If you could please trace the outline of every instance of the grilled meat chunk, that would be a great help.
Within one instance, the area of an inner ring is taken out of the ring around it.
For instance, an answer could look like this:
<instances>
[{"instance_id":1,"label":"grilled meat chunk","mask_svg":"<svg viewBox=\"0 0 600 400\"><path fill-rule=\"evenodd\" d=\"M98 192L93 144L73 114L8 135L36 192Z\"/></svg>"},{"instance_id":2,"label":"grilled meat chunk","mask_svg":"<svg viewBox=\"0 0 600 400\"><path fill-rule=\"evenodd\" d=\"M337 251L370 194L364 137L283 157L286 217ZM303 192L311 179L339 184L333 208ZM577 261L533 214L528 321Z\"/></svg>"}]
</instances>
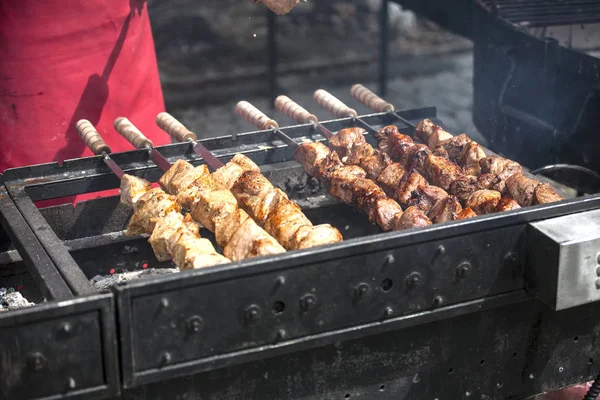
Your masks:
<instances>
[{"instance_id":1,"label":"grilled meat chunk","mask_svg":"<svg viewBox=\"0 0 600 400\"><path fill-rule=\"evenodd\" d=\"M463 175L463 171L457 165L446 159L430 154L425 161L425 175L429 180L432 185L438 186L448 191L450 184L458 178Z\"/></svg>"},{"instance_id":2,"label":"grilled meat chunk","mask_svg":"<svg viewBox=\"0 0 600 400\"><path fill-rule=\"evenodd\" d=\"M409 163L408 152L415 144L412 138L406 135L399 133L397 129L393 129L389 127L385 127L378 131L377 135L380 139L378 147L383 151L387 152L392 159L399 162L406 167ZM384 146L381 143L385 140Z\"/></svg>"},{"instance_id":3,"label":"grilled meat chunk","mask_svg":"<svg viewBox=\"0 0 600 400\"><path fill-rule=\"evenodd\" d=\"M344 166L334 171L331 175L329 193L335 198L341 201L345 204L351 205L353 196L353 182L360 178L366 178L366 173L359 166Z\"/></svg>"},{"instance_id":4,"label":"grilled meat chunk","mask_svg":"<svg viewBox=\"0 0 600 400\"><path fill-rule=\"evenodd\" d=\"M215 219L234 212L238 209L238 204L236 199L229 190L222 189L218 190L203 192L199 192L194 203L191 208L191 214L194 220L198 221L204 226L212 232L215 232Z\"/></svg>"},{"instance_id":5,"label":"grilled meat chunk","mask_svg":"<svg viewBox=\"0 0 600 400\"><path fill-rule=\"evenodd\" d=\"M442 150L446 151L450 160L456 163L458 162L465 147L470 143L471 143L471 139L467 135L463 133L463 134L456 136L450 138L440 142L434 148L437 150L435 151Z\"/></svg>"},{"instance_id":6,"label":"grilled meat chunk","mask_svg":"<svg viewBox=\"0 0 600 400\"><path fill-rule=\"evenodd\" d=\"M309 230L306 235L302 235L302 240L297 244L295 244L293 248L298 249L304 249L327 244L336 243L343 240L342 236L339 230L329 224L323 224L309 227Z\"/></svg>"},{"instance_id":7,"label":"grilled meat chunk","mask_svg":"<svg viewBox=\"0 0 600 400\"><path fill-rule=\"evenodd\" d=\"M457 197L459 201L463 204L467 201L471 194L477 190L480 190L481 188L476 177L467 175L462 175L464 176L459 177L452 182L449 187L448 192L453 195Z\"/></svg>"},{"instance_id":8,"label":"grilled meat chunk","mask_svg":"<svg viewBox=\"0 0 600 400\"><path fill-rule=\"evenodd\" d=\"M499 212L512 210L516 209L521 208L517 202L513 199L507 196L502 196L497 205L495 209L495 212Z\"/></svg>"},{"instance_id":9,"label":"grilled meat chunk","mask_svg":"<svg viewBox=\"0 0 600 400\"><path fill-rule=\"evenodd\" d=\"M478 143L474 142L469 142L464 148L460 156L458 161L458 165L463 168L465 174L468 175L479 176L481 171L479 160L486 157L485 153L482 148Z\"/></svg>"},{"instance_id":10,"label":"grilled meat chunk","mask_svg":"<svg viewBox=\"0 0 600 400\"><path fill-rule=\"evenodd\" d=\"M155 255L159 261L167 261L172 258L169 245L169 242L172 236L174 236L177 231L184 227L184 216L180 213L170 213L164 218L159 219L148 241L151 245Z\"/></svg>"},{"instance_id":11,"label":"grilled meat chunk","mask_svg":"<svg viewBox=\"0 0 600 400\"><path fill-rule=\"evenodd\" d=\"M428 141L423 143L426 143L431 149L435 149L438 145L444 142L453 138L453 135L439 127L437 128L429 137Z\"/></svg>"},{"instance_id":12,"label":"grilled meat chunk","mask_svg":"<svg viewBox=\"0 0 600 400\"><path fill-rule=\"evenodd\" d=\"M498 175L489 173L485 173L480 175L477 179L479 189L484 189L495 190L503 193L505 188L505 180Z\"/></svg>"},{"instance_id":13,"label":"grilled meat chunk","mask_svg":"<svg viewBox=\"0 0 600 400\"><path fill-rule=\"evenodd\" d=\"M428 214L435 204L448 198L448 193L442 189L438 187L430 185L426 185L417 188L412 194L411 198L408 201L406 205L410 207L413 206L418 208L426 214Z\"/></svg>"},{"instance_id":14,"label":"grilled meat chunk","mask_svg":"<svg viewBox=\"0 0 600 400\"><path fill-rule=\"evenodd\" d=\"M244 171L260 171L260 170L259 166L255 163L248 157L243 154L239 153L234 156L230 162L232 162L238 165L243 168Z\"/></svg>"},{"instance_id":15,"label":"grilled meat chunk","mask_svg":"<svg viewBox=\"0 0 600 400\"><path fill-rule=\"evenodd\" d=\"M393 198L395 200L403 207L406 207L408 202L411 198L413 194L418 188L423 187L428 185L426 179L415 170L410 170L403 176L394 193Z\"/></svg>"},{"instance_id":16,"label":"grilled meat chunk","mask_svg":"<svg viewBox=\"0 0 600 400\"><path fill-rule=\"evenodd\" d=\"M159 180L160 186L168 193L178 193L171 185L172 180L177 176L184 175L188 172L194 168L191 164L183 160L178 160L172 164L170 168L163 174Z\"/></svg>"},{"instance_id":17,"label":"grilled meat chunk","mask_svg":"<svg viewBox=\"0 0 600 400\"><path fill-rule=\"evenodd\" d=\"M364 129L356 127L346 128L340 130L339 132L329 139L329 146L332 151L336 151L342 160L342 161L351 155L353 147L365 142L364 133L367 133Z\"/></svg>"},{"instance_id":18,"label":"grilled meat chunk","mask_svg":"<svg viewBox=\"0 0 600 400\"><path fill-rule=\"evenodd\" d=\"M371 155L366 157L361 160L359 166L366 172L369 179L376 180L380 175L392 162L389 156L385 153L379 150L375 150L375 152Z\"/></svg>"},{"instance_id":19,"label":"grilled meat chunk","mask_svg":"<svg viewBox=\"0 0 600 400\"><path fill-rule=\"evenodd\" d=\"M327 146L320 142L313 142L311 143L304 143L299 146L295 152L294 157L302 166L308 175L320 178L322 177L322 171L319 170L323 161L332 151Z\"/></svg>"},{"instance_id":20,"label":"grilled meat chunk","mask_svg":"<svg viewBox=\"0 0 600 400\"><path fill-rule=\"evenodd\" d=\"M547 183L540 183L535 189L533 199L533 204L543 204L561 201L563 198Z\"/></svg>"},{"instance_id":21,"label":"grilled meat chunk","mask_svg":"<svg viewBox=\"0 0 600 400\"><path fill-rule=\"evenodd\" d=\"M414 169L420 173L424 175L426 174L426 167L427 159L432 153L430 149L426 145L420 144L414 144L406 153L406 164L403 165L408 169Z\"/></svg>"},{"instance_id":22,"label":"grilled meat chunk","mask_svg":"<svg viewBox=\"0 0 600 400\"><path fill-rule=\"evenodd\" d=\"M161 191L162 193L155 192L148 200L144 201L138 210L134 212L134 213L130 220L126 233L127 236L132 236L145 233L151 234L158 219L164 217L171 212L180 213L181 209L181 205L176 201L176 197L167 194ZM140 200L144 197L143 195Z\"/></svg>"},{"instance_id":23,"label":"grilled meat chunk","mask_svg":"<svg viewBox=\"0 0 600 400\"><path fill-rule=\"evenodd\" d=\"M491 156L480 159L481 173L486 174L496 174L501 180L505 180L511 176L515 174L522 173L522 169L521 165L511 160L506 159L498 156Z\"/></svg>"},{"instance_id":24,"label":"grilled meat chunk","mask_svg":"<svg viewBox=\"0 0 600 400\"><path fill-rule=\"evenodd\" d=\"M173 259L175 264L182 270L194 268L194 259L209 255L218 253L212 244L208 239L193 236L185 234L187 235L182 235L174 247L174 254ZM205 267L207 263L203 263Z\"/></svg>"},{"instance_id":25,"label":"grilled meat chunk","mask_svg":"<svg viewBox=\"0 0 600 400\"><path fill-rule=\"evenodd\" d=\"M477 216L477 215L472 209L467 207L468 208L465 208L457 215L455 219L458 220L465 219Z\"/></svg>"},{"instance_id":26,"label":"grilled meat chunk","mask_svg":"<svg viewBox=\"0 0 600 400\"><path fill-rule=\"evenodd\" d=\"M345 167L341 160L336 152L332 152L320 161L322 162L319 167L317 177L324 180L325 182L329 182L332 178L333 173L340 169ZM353 169L356 170L356 168Z\"/></svg>"},{"instance_id":27,"label":"grilled meat chunk","mask_svg":"<svg viewBox=\"0 0 600 400\"><path fill-rule=\"evenodd\" d=\"M135 205L138 199L152 188L152 184L148 181L128 174L123 174L120 185L120 199L122 203L134 209L135 211Z\"/></svg>"},{"instance_id":28,"label":"grilled meat chunk","mask_svg":"<svg viewBox=\"0 0 600 400\"><path fill-rule=\"evenodd\" d=\"M533 179L526 177L520 172L509 177L506 181L506 185L505 192L511 197L516 200L521 207L524 207L532 205L535 189L540 183Z\"/></svg>"},{"instance_id":29,"label":"grilled meat chunk","mask_svg":"<svg viewBox=\"0 0 600 400\"><path fill-rule=\"evenodd\" d=\"M265 222L264 226L267 231L272 233L279 243L281 243L286 249L291 249L291 241L301 226L312 226L312 224L302 212L300 208L297 204L290 200L282 198L273 211L269 215Z\"/></svg>"},{"instance_id":30,"label":"grilled meat chunk","mask_svg":"<svg viewBox=\"0 0 600 400\"><path fill-rule=\"evenodd\" d=\"M389 195L393 195L394 192L400 183L402 179L406 172L400 163L391 163L382 171L376 179L376 181Z\"/></svg>"},{"instance_id":31,"label":"grilled meat chunk","mask_svg":"<svg viewBox=\"0 0 600 400\"><path fill-rule=\"evenodd\" d=\"M433 152L432 154L442 158L449 159L449 153L443 148L438 146Z\"/></svg>"},{"instance_id":32,"label":"grilled meat chunk","mask_svg":"<svg viewBox=\"0 0 600 400\"><path fill-rule=\"evenodd\" d=\"M367 142L363 142L355 145L351 150L349 156L348 156L341 160L346 164L351 165L359 165L363 159L371 156L375 153L375 149Z\"/></svg>"},{"instance_id":33,"label":"grilled meat chunk","mask_svg":"<svg viewBox=\"0 0 600 400\"><path fill-rule=\"evenodd\" d=\"M369 179L365 178L357 178L352 185L352 206L359 211L368 214L372 209L376 200L378 199L387 197L385 193L376 183Z\"/></svg>"},{"instance_id":34,"label":"grilled meat chunk","mask_svg":"<svg viewBox=\"0 0 600 400\"><path fill-rule=\"evenodd\" d=\"M480 215L489 213L494 212L499 201L501 197L501 193L496 191L490 190L478 190L471 194L471 195L467 201L466 206L472 209L476 214Z\"/></svg>"},{"instance_id":35,"label":"grilled meat chunk","mask_svg":"<svg viewBox=\"0 0 600 400\"><path fill-rule=\"evenodd\" d=\"M258 171L245 171L238 179L231 189L232 192L235 196L244 210L248 212L261 226L270 213L277 204L281 196L287 199L287 195L283 192L276 189L268 179Z\"/></svg>"},{"instance_id":36,"label":"grilled meat chunk","mask_svg":"<svg viewBox=\"0 0 600 400\"><path fill-rule=\"evenodd\" d=\"M452 138L452 135L445 131L438 125L434 124L431 120L426 119L417 124L415 131L415 137L419 139L423 143L428 144L434 150L437 146L437 145L445 140Z\"/></svg>"},{"instance_id":37,"label":"grilled meat chunk","mask_svg":"<svg viewBox=\"0 0 600 400\"><path fill-rule=\"evenodd\" d=\"M223 251L224 255L234 261L255 257L273 254L278 254L286 251L273 237L269 235L250 218L247 218L231 236Z\"/></svg>"},{"instance_id":38,"label":"grilled meat chunk","mask_svg":"<svg viewBox=\"0 0 600 400\"><path fill-rule=\"evenodd\" d=\"M212 174L213 179L224 189L230 190L239 177L240 175L244 173L244 168L237 164L232 162L229 162L224 166L218 169L214 172Z\"/></svg>"},{"instance_id":39,"label":"grilled meat chunk","mask_svg":"<svg viewBox=\"0 0 600 400\"><path fill-rule=\"evenodd\" d=\"M232 236L245 221L250 217L246 212L240 209L238 209L232 213L216 217L214 221L215 227L215 238L218 245L222 248L224 248L230 240Z\"/></svg>"},{"instance_id":40,"label":"grilled meat chunk","mask_svg":"<svg viewBox=\"0 0 600 400\"><path fill-rule=\"evenodd\" d=\"M374 204L369 213L369 220L381 227L384 232L390 231L394 229L394 221L402 215L402 209L398 203L392 199L388 198L379 198L375 200Z\"/></svg>"},{"instance_id":41,"label":"grilled meat chunk","mask_svg":"<svg viewBox=\"0 0 600 400\"><path fill-rule=\"evenodd\" d=\"M409 207L402 213L400 217L394 220L394 230L399 230L411 228L422 227L428 226L432 224L431 220L425 215L422 211L415 207Z\"/></svg>"},{"instance_id":42,"label":"grilled meat chunk","mask_svg":"<svg viewBox=\"0 0 600 400\"><path fill-rule=\"evenodd\" d=\"M447 196L447 197L435 203L433 207L430 210L427 215L433 223L440 223L456 219L458 215L462 212L462 207L458 200L455 196Z\"/></svg>"},{"instance_id":43,"label":"grilled meat chunk","mask_svg":"<svg viewBox=\"0 0 600 400\"><path fill-rule=\"evenodd\" d=\"M194 172L188 172L189 176L190 174L196 177L183 189L177 192L177 198L181 205L187 209L191 209L199 194L220 189L220 187L213 179L206 165L201 165L191 170Z\"/></svg>"}]
</instances>

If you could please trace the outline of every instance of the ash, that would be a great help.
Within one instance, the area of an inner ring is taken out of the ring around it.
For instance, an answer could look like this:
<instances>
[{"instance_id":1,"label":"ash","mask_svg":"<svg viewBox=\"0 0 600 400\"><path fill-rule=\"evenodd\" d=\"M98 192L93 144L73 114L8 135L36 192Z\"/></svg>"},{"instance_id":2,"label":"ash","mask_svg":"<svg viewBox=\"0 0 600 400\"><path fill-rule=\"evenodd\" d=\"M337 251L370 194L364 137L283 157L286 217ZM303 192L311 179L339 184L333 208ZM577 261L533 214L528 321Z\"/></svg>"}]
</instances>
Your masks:
<instances>
[{"instance_id":1,"label":"ash","mask_svg":"<svg viewBox=\"0 0 600 400\"><path fill-rule=\"evenodd\" d=\"M179 272L179 268L149 268L143 270L131 271L102 276L98 275L91 279L92 285L100 292L105 292L110 291L111 288L122 284L131 281L147 277L169 274Z\"/></svg>"},{"instance_id":2,"label":"ash","mask_svg":"<svg viewBox=\"0 0 600 400\"><path fill-rule=\"evenodd\" d=\"M23 297L21 293L13 288L0 288L0 312L12 310L32 306L36 304L31 302Z\"/></svg>"}]
</instances>

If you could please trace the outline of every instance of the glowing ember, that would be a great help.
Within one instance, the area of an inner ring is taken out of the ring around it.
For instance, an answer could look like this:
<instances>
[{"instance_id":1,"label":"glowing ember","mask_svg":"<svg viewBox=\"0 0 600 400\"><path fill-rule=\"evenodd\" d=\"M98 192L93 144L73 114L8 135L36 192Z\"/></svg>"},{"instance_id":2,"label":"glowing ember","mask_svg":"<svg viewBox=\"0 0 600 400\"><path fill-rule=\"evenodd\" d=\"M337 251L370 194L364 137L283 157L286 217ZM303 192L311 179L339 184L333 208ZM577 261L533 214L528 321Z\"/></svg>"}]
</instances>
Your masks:
<instances>
[{"instance_id":1,"label":"glowing ember","mask_svg":"<svg viewBox=\"0 0 600 400\"><path fill-rule=\"evenodd\" d=\"M148 268L148 264L146 263L145 262L142 266L143 270L144 269Z\"/></svg>"},{"instance_id":2,"label":"glowing ember","mask_svg":"<svg viewBox=\"0 0 600 400\"><path fill-rule=\"evenodd\" d=\"M111 275L115 273L116 271L114 268L109 271Z\"/></svg>"}]
</instances>

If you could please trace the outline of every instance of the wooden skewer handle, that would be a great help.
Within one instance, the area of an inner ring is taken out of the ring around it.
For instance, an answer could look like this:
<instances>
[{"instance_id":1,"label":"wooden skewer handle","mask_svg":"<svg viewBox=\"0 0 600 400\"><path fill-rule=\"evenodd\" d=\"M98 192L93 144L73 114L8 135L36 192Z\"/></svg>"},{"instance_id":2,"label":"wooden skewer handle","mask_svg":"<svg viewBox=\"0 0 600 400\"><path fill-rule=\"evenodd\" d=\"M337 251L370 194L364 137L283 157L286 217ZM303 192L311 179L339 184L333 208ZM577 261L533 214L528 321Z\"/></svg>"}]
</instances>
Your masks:
<instances>
[{"instance_id":1,"label":"wooden skewer handle","mask_svg":"<svg viewBox=\"0 0 600 400\"><path fill-rule=\"evenodd\" d=\"M279 95L275 100L275 106L277 110L285 114L296 122L304 124L307 123L318 123L317 117L309 112L297 103L288 97L284 95Z\"/></svg>"},{"instance_id":2,"label":"wooden skewer handle","mask_svg":"<svg viewBox=\"0 0 600 400\"><path fill-rule=\"evenodd\" d=\"M162 112L157 115L156 122L159 127L168 133L173 137L180 142L185 142L191 139L191 140L196 141L197 139L196 135L190 131L180 122L168 113L166 112Z\"/></svg>"},{"instance_id":3,"label":"wooden skewer handle","mask_svg":"<svg viewBox=\"0 0 600 400\"><path fill-rule=\"evenodd\" d=\"M357 117L358 113L353 109L349 107L330 93L322 89L319 89L313 93L313 99L320 105L333 114L340 118L349 117L347 116Z\"/></svg>"},{"instance_id":4,"label":"wooden skewer handle","mask_svg":"<svg viewBox=\"0 0 600 400\"><path fill-rule=\"evenodd\" d=\"M273 128L279 128L278 124L275 120L271 119L247 101L239 101L236 106L236 112L245 119L259 129L263 130L267 130Z\"/></svg>"},{"instance_id":5,"label":"wooden skewer handle","mask_svg":"<svg viewBox=\"0 0 600 400\"><path fill-rule=\"evenodd\" d=\"M142 149L148 147L153 147L153 143L134 125L126 118L122 117L117 117L114 122L114 128L128 141L137 149Z\"/></svg>"},{"instance_id":6,"label":"wooden skewer handle","mask_svg":"<svg viewBox=\"0 0 600 400\"><path fill-rule=\"evenodd\" d=\"M95 155L99 155L103 153L111 153L111 149L104 141L100 135L90 121L82 119L76 123L76 129L78 134L87 146Z\"/></svg>"},{"instance_id":7,"label":"wooden skewer handle","mask_svg":"<svg viewBox=\"0 0 600 400\"><path fill-rule=\"evenodd\" d=\"M392 104L387 102L373 92L371 90L360 84L356 84L351 87L351 95L357 100L364 104L373 111L378 112L391 112L395 109Z\"/></svg>"}]
</instances>

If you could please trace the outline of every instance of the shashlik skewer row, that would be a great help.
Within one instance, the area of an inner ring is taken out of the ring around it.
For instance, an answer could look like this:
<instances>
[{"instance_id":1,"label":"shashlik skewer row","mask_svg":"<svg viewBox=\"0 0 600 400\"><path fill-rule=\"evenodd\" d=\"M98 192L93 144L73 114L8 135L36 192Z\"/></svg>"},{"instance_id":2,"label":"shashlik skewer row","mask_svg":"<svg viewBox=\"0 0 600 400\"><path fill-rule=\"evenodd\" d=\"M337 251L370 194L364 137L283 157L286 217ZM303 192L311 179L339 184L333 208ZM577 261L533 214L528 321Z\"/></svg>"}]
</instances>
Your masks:
<instances>
[{"instance_id":1,"label":"shashlik skewer row","mask_svg":"<svg viewBox=\"0 0 600 400\"><path fill-rule=\"evenodd\" d=\"M268 232L273 235L282 246L289 250L303 249L338 242L343 240L341 233L330 224L313 225L295 202L289 199L285 192L273 185L260 171L259 167L247 157L242 154L238 154L224 166L217 160L218 164L212 160L214 172L212 176L217 183L231 191L242 208L261 226ZM209 151L200 144L195 141L195 135L169 114L162 113L157 116L157 125L180 141L187 135L196 150L208 162L212 161L205 157Z\"/></svg>"},{"instance_id":2,"label":"shashlik skewer row","mask_svg":"<svg viewBox=\"0 0 600 400\"><path fill-rule=\"evenodd\" d=\"M403 229L410 227L430 225L431 221L417 209L408 209L403 213L402 208L392 199L373 181L367 178L367 173L357 165L344 165L336 152L331 150L322 143L317 142L298 144L278 129L278 124L247 102L239 102L236 107L239 114L260 129L272 129L287 143L295 149L294 157L303 167L307 174L324 182L328 187L330 195L343 203L351 206L368 215L370 221L377 224L385 231Z\"/></svg>"},{"instance_id":3,"label":"shashlik skewer row","mask_svg":"<svg viewBox=\"0 0 600 400\"><path fill-rule=\"evenodd\" d=\"M153 148L152 142L145 137L132 123L125 118L117 118L114 123L115 129L125 137L130 143L135 144L139 148L153 149L153 158L160 157L157 164L170 165L159 181L160 185L184 207L190 210L190 214L192 218L214 233L218 245L222 247L224 255L234 261L261 256L283 253L285 249L272 237L260 227L242 210L238 208L237 201L229 190L222 188L213 178L205 165L194 167L186 161L178 160L172 165Z\"/></svg>"},{"instance_id":4,"label":"shashlik skewer row","mask_svg":"<svg viewBox=\"0 0 600 400\"><path fill-rule=\"evenodd\" d=\"M150 235L148 241L151 245L156 256L159 261L166 261L171 259L181 270L199 268L232 262L229 259L219 254L208 239L201 238L198 225L193 222L189 215L183 216L181 212L181 207L173 196L169 196L159 188L152 188L151 183L145 180L125 173L109 156L110 150L92 124L86 120L80 120L76 125L76 130L86 145L97 155L103 155L105 162L121 181L121 202L132 208L134 212L128 225L126 236L132 236L144 233Z\"/></svg>"}]
</instances>

